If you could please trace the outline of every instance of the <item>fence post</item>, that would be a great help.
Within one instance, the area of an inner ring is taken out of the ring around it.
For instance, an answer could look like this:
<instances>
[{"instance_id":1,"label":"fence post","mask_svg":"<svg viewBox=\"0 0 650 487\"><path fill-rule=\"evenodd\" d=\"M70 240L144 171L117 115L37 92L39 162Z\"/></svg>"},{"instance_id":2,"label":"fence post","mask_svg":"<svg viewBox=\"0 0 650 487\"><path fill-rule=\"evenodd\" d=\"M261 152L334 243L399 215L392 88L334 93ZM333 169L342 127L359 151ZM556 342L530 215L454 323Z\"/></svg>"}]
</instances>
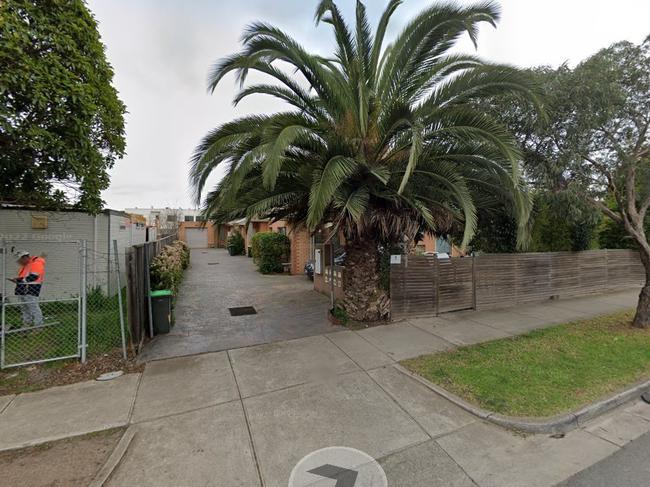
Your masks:
<instances>
[{"instance_id":1,"label":"fence post","mask_svg":"<svg viewBox=\"0 0 650 487\"><path fill-rule=\"evenodd\" d=\"M148 245L145 247L146 267L146 274L145 278L146 288L146 296L148 308L149 334L151 339L154 337L154 333L152 315L151 288L150 276L151 254L154 247Z\"/></svg>"},{"instance_id":2,"label":"fence post","mask_svg":"<svg viewBox=\"0 0 650 487\"><path fill-rule=\"evenodd\" d=\"M81 313L81 363L85 363L87 356L87 241L82 239L81 246L82 262L81 277L82 275L81 284L81 304L82 308Z\"/></svg>"},{"instance_id":3,"label":"fence post","mask_svg":"<svg viewBox=\"0 0 650 487\"><path fill-rule=\"evenodd\" d=\"M440 295L440 286L439 263L438 256L434 256L434 260L435 264L434 268L435 290L435 311L437 317L439 315Z\"/></svg>"},{"instance_id":4,"label":"fence post","mask_svg":"<svg viewBox=\"0 0 650 487\"><path fill-rule=\"evenodd\" d=\"M477 311L477 284L476 261L477 257L476 255L472 255L472 282L473 304L473 309Z\"/></svg>"},{"instance_id":5,"label":"fence post","mask_svg":"<svg viewBox=\"0 0 650 487\"><path fill-rule=\"evenodd\" d=\"M7 261L6 256L7 248L6 243L3 239L1 242L2 246L2 260L3 264L2 269L2 294L0 298L1 302L0 304L1 308L1 321L0 325L1 327L0 331L1 335L0 352L0 368L4 368L5 364L5 341L6 319L5 311L6 295L6 282L7 274L6 269Z\"/></svg>"},{"instance_id":6,"label":"fence post","mask_svg":"<svg viewBox=\"0 0 650 487\"><path fill-rule=\"evenodd\" d=\"M123 312L122 293L121 278L120 274L119 257L117 240L115 238L113 241L113 246L115 258L115 263L117 283L118 299L120 322L121 341L122 343L123 359L127 360L126 342L125 331L125 326ZM110 275L109 280L110 282Z\"/></svg>"},{"instance_id":7,"label":"fence post","mask_svg":"<svg viewBox=\"0 0 650 487\"><path fill-rule=\"evenodd\" d=\"M142 323L139 317L137 297L139 293L137 292L138 282L138 275L136 271L136 247L131 246L126 251L127 311L127 321L129 326L131 338L131 346L132 352L136 353L134 346L139 350L142 334Z\"/></svg>"}]
</instances>

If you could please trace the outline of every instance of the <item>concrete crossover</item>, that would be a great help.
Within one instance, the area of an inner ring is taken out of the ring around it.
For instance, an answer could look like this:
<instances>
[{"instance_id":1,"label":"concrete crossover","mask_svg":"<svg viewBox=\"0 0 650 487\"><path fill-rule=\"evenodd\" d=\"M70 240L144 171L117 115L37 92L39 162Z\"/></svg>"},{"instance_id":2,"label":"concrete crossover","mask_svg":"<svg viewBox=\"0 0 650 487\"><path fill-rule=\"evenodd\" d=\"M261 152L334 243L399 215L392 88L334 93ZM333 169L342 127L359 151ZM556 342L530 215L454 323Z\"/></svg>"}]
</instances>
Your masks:
<instances>
[{"instance_id":1,"label":"concrete crossover","mask_svg":"<svg viewBox=\"0 0 650 487\"><path fill-rule=\"evenodd\" d=\"M315 450L331 446L346 446L361 450L374 457L378 458L412 445L426 441L429 437L414 420L362 371L343 375L324 382L316 382L243 400L250 424L251 433L265 485L274 486L286 485L292 468L302 457Z\"/></svg>"},{"instance_id":2,"label":"concrete crossover","mask_svg":"<svg viewBox=\"0 0 650 487\"><path fill-rule=\"evenodd\" d=\"M386 473L390 487L477 487L472 480L452 458L434 441L430 440L385 457L378 461Z\"/></svg>"},{"instance_id":3,"label":"concrete crossover","mask_svg":"<svg viewBox=\"0 0 650 487\"><path fill-rule=\"evenodd\" d=\"M438 444L449 454L476 483L482 487L503 487L507 486L536 487L549 487L613 453L617 450L616 446L581 430L577 430L560 439L555 439L545 436L521 437L489 424L478 422L437 440Z\"/></svg>"},{"instance_id":4,"label":"concrete crossover","mask_svg":"<svg viewBox=\"0 0 650 487\"><path fill-rule=\"evenodd\" d=\"M140 487L187 486L218 486L249 487L258 486L259 482L241 403L233 402L137 425L137 432L126 454L108 482L108 486L119 487L132 485Z\"/></svg>"},{"instance_id":5,"label":"concrete crossover","mask_svg":"<svg viewBox=\"0 0 650 487\"><path fill-rule=\"evenodd\" d=\"M150 362L142 375L128 375L106 383L88 382L0 399L0 450L128 424L136 431L132 442L110 477L108 485L177 486L181 485L286 487L290 470L305 455L324 446L347 446L362 450L378 459L393 486L507 487L528 486L550 487L611 454L650 429L650 406L639 402L619 408L558 439L540 435L520 436L480 420L395 368L394 360L526 331L541 318L525 319L541 312L536 305L524 310L454 315L378 327L357 332L346 331L232 350ZM588 313L569 309L588 309L588 299L578 303L564 302L559 315L549 311L549 318ZM620 308L615 295L606 297L612 311Z\"/></svg>"},{"instance_id":6,"label":"concrete crossover","mask_svg":"<svg viewBox=\"0 0 650 487\"><path fill-rule=\"evenodd\" d=\"M132 421L137 422L201 408L238 399L239 395L232 370L226 352L183 357L150 363L145 369L135 405Z\"/></svg>"},{"instance_id":7,"label":"concrete crossover","mask_svg":"<svg viewBox=\"0 0 650 487\"><path fill-rule=\"evenodd\" d=\"M650 451L650 434L646 433L631 443L625 448L562 483L557 487L635 487L646 486L650 477L650 464L648 460L648 451Z\"/></svg>"},{"instance_id":8,"label":"concrete crossover","mask_svg":"<svg viewBox=\"0 0 650 487\"><path fill-rule=\"evenodd\" d=\"M304 383L322 381L346 372L352 372L360 369L345 354L324 336L318 336L289 341L229 351L232 362L233 369L236 374L242 397L248 397L286 388Z\"/></svg>"}]
</instances>

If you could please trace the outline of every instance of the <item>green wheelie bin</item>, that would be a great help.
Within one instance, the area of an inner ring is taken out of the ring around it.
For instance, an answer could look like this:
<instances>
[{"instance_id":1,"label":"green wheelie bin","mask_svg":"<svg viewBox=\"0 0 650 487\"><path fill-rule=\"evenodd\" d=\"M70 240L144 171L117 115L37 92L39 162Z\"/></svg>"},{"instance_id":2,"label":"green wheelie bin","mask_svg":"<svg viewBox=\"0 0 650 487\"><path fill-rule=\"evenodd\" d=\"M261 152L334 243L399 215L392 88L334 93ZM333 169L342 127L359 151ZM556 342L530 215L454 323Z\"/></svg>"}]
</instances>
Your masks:
<instances>
[{"instance_id":1,"label":"green wheelie bin","mask_svg":"<svg viewBox=\"0 0 650 487\"><path fill-rule=\"evenodd\" d=\"M151 298L152 314L154 334L156 335L169 333L170 329L173 324L172 307L172 290L155 290L150 293Z\"/></svg>"}]
</instances>

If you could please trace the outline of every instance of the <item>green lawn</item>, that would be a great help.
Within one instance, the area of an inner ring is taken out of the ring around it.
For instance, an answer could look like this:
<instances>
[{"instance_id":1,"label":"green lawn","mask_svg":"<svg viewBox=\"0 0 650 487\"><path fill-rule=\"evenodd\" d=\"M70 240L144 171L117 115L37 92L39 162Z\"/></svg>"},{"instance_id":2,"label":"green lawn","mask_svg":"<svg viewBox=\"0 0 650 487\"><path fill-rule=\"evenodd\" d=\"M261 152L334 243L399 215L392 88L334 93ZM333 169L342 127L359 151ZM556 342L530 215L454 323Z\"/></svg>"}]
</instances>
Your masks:
<instances>
[{"instance_id":1,"label":"green lawn","mask_svg":"<svg viewBox=\"0 0 650 487\"><path fill-rule=\"evenodd\" d=\"M432 382L486 409L505 415L541 417L554 415L576 409L625 387L637 381L650 378L650 331L631 328L632 312L624 312L539 330L519 337L503 339L404 361L402 365Z\"/></svg>"},{"instance_id":2,"label":"green lawn","mask_svg":"<svg viewBox=\"0 0 650 487\"><path fill-rule=\"evenodd\" d=\"M77 301L41 303L45 326L40 329L28 329L6 333L5 338L5 363L12 364L75 355L78 349L78 306ZM121 343L118 300L117 296L109 298L92 291L88 296L87 305L88 309L87 320L88 355L107 352ZM9 305L6 309L6 323L15 329L23 327L19 306Z\"/></svg>"}]
</instances>

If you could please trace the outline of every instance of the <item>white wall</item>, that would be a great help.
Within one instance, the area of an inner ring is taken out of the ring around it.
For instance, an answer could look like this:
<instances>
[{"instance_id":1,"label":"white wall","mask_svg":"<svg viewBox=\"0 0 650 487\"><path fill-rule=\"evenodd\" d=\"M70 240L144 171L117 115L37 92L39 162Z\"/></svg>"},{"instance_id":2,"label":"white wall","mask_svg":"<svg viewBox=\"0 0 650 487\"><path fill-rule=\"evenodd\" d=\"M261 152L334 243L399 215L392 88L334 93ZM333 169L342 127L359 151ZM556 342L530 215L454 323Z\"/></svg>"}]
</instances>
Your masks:
<instances>
[{"instance_id":1,"label":"white wall","mask_svg":"<svg viewBox=\"0 0 650 487\"><path fill-rule=\"evenodd\" d=\"M108 210L96 216L78 212L45 212L20 209L0 208L0 240L5 240L8 250L7 261L7 276L15 276L18 267L12 252L18 250L27 250L33 255L44 255L47 263L45 283L42 290L42 299L57 299L77 296L80 291L80 275L79 242L86 239L88 252L87 261L87 284L89 289L98 286L105 292L113 293L117 290L115 273L109 266L109 259L113 260L113 239L118 239L119 262L121 273L121 284L125 286L125 252L127 247L145 242L145 227L131 222L130 218L122 213ZM32 216L47 216L47 229L32 229ZM7 297L13 296L13 285L5 280ZM3 271L0 254L0 277Z\"/></svg>"},{"instance_id":2,"label":"white wall","mask_svg":"<svg viewBox=\"0 0 650 487\"><path fill-rule=\"evenodd\" d=\"M29 210L0 209L0 239L4 240L7 249L6 262L6 277L14 277L18 269L14 252L23 249L33 255L43 255L46 260L46 277L41 296L45 299L65 298L78 296L80 291L80 274L79 243L69 243L73 241L87 240L89 248L94 250L95 217L83 213L71 212L33 212ZM48 229L32 229L32 215L47 217ZM5 281L7 297L12 297L14 293L13 284ZM93 269L94 252L89 253L89 267ZM0 275L4 272L0 261Z\"/></svg>"}]
</instances>

